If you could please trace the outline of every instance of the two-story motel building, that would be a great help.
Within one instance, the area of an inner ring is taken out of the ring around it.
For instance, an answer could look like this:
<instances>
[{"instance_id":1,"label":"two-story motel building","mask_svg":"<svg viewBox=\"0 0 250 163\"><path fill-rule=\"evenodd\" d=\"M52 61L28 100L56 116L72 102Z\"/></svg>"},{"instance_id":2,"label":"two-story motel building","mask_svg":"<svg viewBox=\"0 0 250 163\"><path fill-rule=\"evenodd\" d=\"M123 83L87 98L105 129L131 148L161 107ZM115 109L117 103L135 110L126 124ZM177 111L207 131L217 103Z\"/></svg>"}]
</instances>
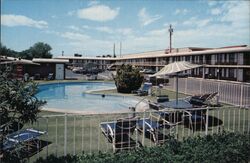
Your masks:
<instances>
[{"instance_id":1,"label":"two-story motel building","mask_svg":"<svg viewBox=\"0 0 250 163\"><path fill-rule=\"evenodd\" d=\"M218 48L199 48L195 47L179 48L172 49L170 54L168 50L163 50L146 52L140 53L123 55L122 57L113 58L93 57L71 57L65 56L57 57L57 59L69 59L69 63L75 66L82 66L87 63L96 63L98 66L98 68L104 70L113 65L129 64L143 68L159 71L163 66L176 61L188 61L192 63L201 64L205 66L191 71L191 76L195 77L216 79L246 82L250 82L250 47L246 45L240 45L238 46L233 46Z\"/></svg>"}]
</instances>

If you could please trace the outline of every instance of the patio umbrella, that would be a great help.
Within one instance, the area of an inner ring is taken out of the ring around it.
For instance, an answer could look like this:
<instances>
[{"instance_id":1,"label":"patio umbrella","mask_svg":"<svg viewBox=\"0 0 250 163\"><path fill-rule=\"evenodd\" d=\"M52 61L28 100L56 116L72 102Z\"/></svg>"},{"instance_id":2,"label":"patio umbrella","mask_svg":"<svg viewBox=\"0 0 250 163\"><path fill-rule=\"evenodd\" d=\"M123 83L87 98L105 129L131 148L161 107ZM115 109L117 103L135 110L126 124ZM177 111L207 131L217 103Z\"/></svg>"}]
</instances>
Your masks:
<instances>
[{"instance_id":1,"label":"patio umbrella","mask_svg":"<svg viewBox=\"0 0 250 163\"><path fill-rule=\"evenodd\" d=\"M185 61L181 61L177 62L174 62L169 64L165 66L158 72L150 76L150 77L161 76L168 75L172 75L176 76L176 105L178 105L178 76L179 72L183 72L183 71L192 69L197 68L203 66L201 65L193 64L189 62Z\"/></svg>"}]
</instances>

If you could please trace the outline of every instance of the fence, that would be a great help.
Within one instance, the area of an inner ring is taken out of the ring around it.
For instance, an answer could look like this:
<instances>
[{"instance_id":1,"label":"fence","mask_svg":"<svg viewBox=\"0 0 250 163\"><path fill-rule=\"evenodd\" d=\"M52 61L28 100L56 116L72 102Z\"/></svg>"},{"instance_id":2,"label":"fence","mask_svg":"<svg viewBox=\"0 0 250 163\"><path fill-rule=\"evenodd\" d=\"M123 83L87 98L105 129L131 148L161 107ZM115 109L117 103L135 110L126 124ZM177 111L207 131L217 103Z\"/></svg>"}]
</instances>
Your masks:
<instances>
[{"instance_id":1,"label":"fence","mask_svg":"<svg viewBox=\"0 0 250 163\"><path fill-rule=\"evenodd\" d=\"M33 161L40 157L46 157L51 154L58 156L69 154L79 154L83 152L88 153L94 153L99 151L106 152L113 152L112 143L108 142L107 138L103 135L100 127L100 123L105 122L114 122L120 118L135 116L140 118L141 120L150 117L153 121L153 117L159 117L159 112L151 111L147 112L133 112L114 114L79 115L73 114L49 115L45 115L38 119L36 123L25 126L23 128L32 128L48 132L39 138L49 143L47 145L42 151L40 151L29 160ZM171 113L172 117L167 120L173 124L177 124L172 127L163 127L159 132L165 135L171 135L180 140L186 137L199 136L222 132L223 130L233 132L249 133L250 129L250 113L249 109L240 107L223 107L219 108L209 108L182 110L169 110L168 113ZM149 137L145 134L140 134L136 131L131 137L138 142L147 147L155 146L158 143L151 141L152 137ZM184 118L187 111L190 112L194 115L200 115L201 111L205 114L202 115L204 121L200 121L197 119L191 122ZM146 131L145 124L140 131ZM198 126L198 121L200 122Z\"/></svg>"},{"instance_id":2,"label":"fence","mask_svg":"<svg viewBox=\"0 0 250 163\"><path fill-rule=\"evenodd\" d=\"M191 94L201 94L205 93L218 92L220 102L231 104L237 106L241 106L243 107L250 106L250 84L239 83L227 81L206 80L202 79L192 78L179 78L178 81L178 89L180 93ZM169 84L170 84L167 88L171 90L175 91L176 86L175 81L177 79L171 78Z\"/></svg>"}]
</instances>

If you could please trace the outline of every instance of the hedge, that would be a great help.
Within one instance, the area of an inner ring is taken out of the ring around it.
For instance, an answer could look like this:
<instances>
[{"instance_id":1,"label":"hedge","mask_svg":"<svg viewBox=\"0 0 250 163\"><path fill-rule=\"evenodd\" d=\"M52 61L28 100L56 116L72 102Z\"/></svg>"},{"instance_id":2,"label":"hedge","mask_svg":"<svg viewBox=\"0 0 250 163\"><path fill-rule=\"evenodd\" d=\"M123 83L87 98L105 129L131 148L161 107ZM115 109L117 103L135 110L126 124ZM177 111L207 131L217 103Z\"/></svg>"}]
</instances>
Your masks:
<instances>
[{"instance_id":1,"label":"hedge","mask_svg":"<svg viewBox=\"0 0 250 163\"><path fill-rule=\"evenodd\" d=\"M202 137L198 137L188 138L182 141L178 141L175 139L171 139L161 146L152 147L150 148L146 147L131 151L125 151L114 154L112 153L103 153L101 152L97 154L82 154L74 156L70 155L58 157L51 155L45 159L41 158L36 161L36 163L71 163L75 162L86 163L124 163L131 162L148 163L155 162L153 163L172 162L217 162L223 163L232 162L250 162L250 137L249 133L247 134L231 133L227 133L223 132L223 133L206 136Z\"/></svg>"}]
</instances>

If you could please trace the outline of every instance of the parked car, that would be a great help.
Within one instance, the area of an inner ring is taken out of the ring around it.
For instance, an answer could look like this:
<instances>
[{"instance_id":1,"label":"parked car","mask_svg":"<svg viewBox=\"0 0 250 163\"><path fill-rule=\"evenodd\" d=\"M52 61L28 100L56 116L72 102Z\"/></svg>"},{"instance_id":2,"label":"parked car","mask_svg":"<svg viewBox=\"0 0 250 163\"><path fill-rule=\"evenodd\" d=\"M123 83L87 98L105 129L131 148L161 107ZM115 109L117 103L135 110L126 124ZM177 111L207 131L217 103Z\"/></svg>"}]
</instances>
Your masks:
<instances>
[{"instance_id":1,"label":"parked car","mask_svg":"<svg viewBox=\"0 0 250 163\"><path fill-rule=\"evenodd\" d=\"M156 73L156 71L149 69L145 69L139 72L142 72L140 73L148 74L152 74Z\"/></svg>"},{"instance_id":2,"label":"parked car","mask_svg":"<svg viewBox=\"0 0 250 163\"><path fill-rule=\"evenodd\" d=\"M160 77L150 77L149 81L155 86L157 86L161 84L163 84L163 85L167 83L169 83L169 79L165 77L166 78Z\"/></svg>"},{"instance_id":3,"label":"parked car","mask_svg":"<svg viewBox=\"0 0 250 163\"><path fill-rule=\"evenodd\" d=\"M72 69L72 72L77 73L82 73L83 72L83 68L81 67L76 67Z\"/></svg>"}]
</instances>

